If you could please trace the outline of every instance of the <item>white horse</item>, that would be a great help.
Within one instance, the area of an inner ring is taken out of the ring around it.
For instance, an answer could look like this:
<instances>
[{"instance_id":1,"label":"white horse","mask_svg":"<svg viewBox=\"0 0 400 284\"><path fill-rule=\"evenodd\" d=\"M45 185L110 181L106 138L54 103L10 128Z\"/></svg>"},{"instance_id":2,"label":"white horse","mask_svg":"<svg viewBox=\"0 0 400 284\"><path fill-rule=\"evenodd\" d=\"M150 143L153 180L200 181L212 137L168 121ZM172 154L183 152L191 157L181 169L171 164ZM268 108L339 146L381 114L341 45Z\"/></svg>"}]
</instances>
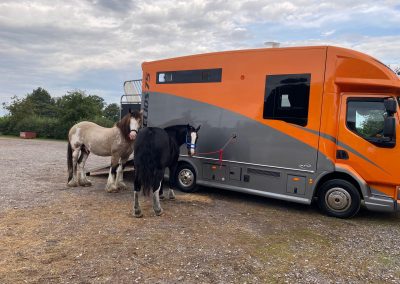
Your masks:
<instances>
[{"instance_id":1,"label":"white horse","mask_svg":"<svg viewBox=\"0 0 400 284\"><path fill-rule=\"evenodd\" d=\"M141 125L142 117L142 113L137 111L130 112L126 115L112 128L105 128L91 122L85 121L76 124L70 129L68 137L68 168L69 176L67 185L70 187L75 187L79 185L84 186L90 186L93 184L86 178L85 163L90 153L100 156L111 156L111 165L108 179L106 187L106 191L111 192L116 192L127 187L123 182L123 169L129 157L133 153L134 145L134 141Z\"/></svg>"}]
</instances>

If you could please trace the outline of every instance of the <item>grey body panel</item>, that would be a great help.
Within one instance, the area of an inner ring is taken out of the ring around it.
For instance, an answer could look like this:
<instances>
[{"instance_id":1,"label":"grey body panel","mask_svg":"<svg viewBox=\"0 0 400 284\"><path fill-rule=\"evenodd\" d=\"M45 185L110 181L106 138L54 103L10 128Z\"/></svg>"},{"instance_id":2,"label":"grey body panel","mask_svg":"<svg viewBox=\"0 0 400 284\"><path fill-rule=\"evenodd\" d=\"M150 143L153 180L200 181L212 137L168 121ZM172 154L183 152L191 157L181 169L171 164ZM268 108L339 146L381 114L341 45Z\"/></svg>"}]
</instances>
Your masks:
<instances>
[{"instance_id":1,"label":"grey body panel","mask_svg":"<svg viewBox=\"0 0 400 284\"><path fill-rule=\"evenodd\" d=\"M302 171L306 170L311 173L316 172L317 150L279 131L246 117L218 107L203 103L175 96L157 93L150 93L148 105L149 105L147 126L165 127L177 124L185 124L189 123L194 126L201 125L200 137L198 144L197 152L208 152L220 149L229 139L233 134L237 134L237 138L235 142L229 145L224 152L224 159L228 160L245 162L254 164L271 165L275 167L279 167ZM301 165L308 165L305 169L299 166ZM169 113L168 109L175 110ZM208 157L218 157L216 155Z\"/></svg>"},{"instance_id":2,"label":"grey body panel","mask_svg":"<svg viewBox=\"0 0 400 284\"><path fill-rule=\"evenodd\" d=\"M396 210L396 202L390 197L380 196L378 191L374 194L363 179L335 166L330 159L314 148L275 129L239 114L208 104L172 95L152 92L142 94L142 105L144 109L144 122L145 126L165 127L178 124L190 124L196 127L201 124L196 152L205 153L219 150L234 134L238 137L225 148L221 162L216 154L207 155L201 154L194 157L188 157L186 147L182 146L180 160L191 164L195 168L198 184L290 201L306 204L310 204L314 196L315 187L320 179L332 172L345 172L354 178L359 184L365 206L369 209L377 211L391 211ZM320 136L318 132L305 128L311 135ZM313 182L309 183L310 178Z\"/></svg>"},{"instance_id":3,"label":"grey body panel","mask_svg":"<svg viewBox=\"0 0 400 284\"><path fill-rule=\"evenodd\" d=\"M261 195L304 203L310 203L313 196L313 185L306 182L310 178L314 178L316 174L318 151L302 142L261 123L230 111L211 105L171 95L158 93L151 93L143 96L143 105L145 105L146 126L166 127L175 124L189 124L195 126L201 125L196 152L203 153L219 150L235 133L238 137L225 148L223 155L223 168L219 168L218 154L200 155L190 158L186 156L187 151L184 145L181 149L181 159L189 161L197 171L197 184L206 184L229 189L237 190L257 192ZM296 193L292 190L287 189L288 176L300 176L304 187ZM216 166L214 177L211 169L212 165ZM246 174L250 178L245 182ZM173 112L167 111L173 108Z\"/></svg>"}]
</instances>

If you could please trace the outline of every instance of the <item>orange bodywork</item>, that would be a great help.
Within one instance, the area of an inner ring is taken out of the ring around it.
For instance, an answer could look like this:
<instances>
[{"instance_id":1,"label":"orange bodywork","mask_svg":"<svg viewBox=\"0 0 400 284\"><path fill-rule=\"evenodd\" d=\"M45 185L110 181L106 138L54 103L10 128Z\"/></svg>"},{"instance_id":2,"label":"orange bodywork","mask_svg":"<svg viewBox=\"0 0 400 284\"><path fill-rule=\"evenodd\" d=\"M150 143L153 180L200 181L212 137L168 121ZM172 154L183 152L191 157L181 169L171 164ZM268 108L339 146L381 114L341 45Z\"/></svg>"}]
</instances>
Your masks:
<instances>
[{"instance_id":1,"label":"orange bodywork","mask_svg":"<svg viewBox=\"0 0 400 284\"><path fill-rule=\"evenodd\" d=\"M209 104L234 112L274 128L316 149L330 159L333 164L353 172L355 176L359 176L368 184L397 200L396 186L400 184L400 142L399 113L396 114L397 144L395 148L379 148L347 130L344 122L346 118L345 108L346 100L349 96L379 96L383 97L400 96L400 79L385 66L370 56L351 50L328 46L310 47L278 48L232 51L195 55L143 63L143 91L166 93ZM311 79L308 122L304 128L283 121L263 119L263 109L266 75L271 74L302 74L311 73ZM190 84L162 84L156 84L156 73L162 71L204 69L223 68L222 83ZM336 160L336 150L342 149L336 141L344 142L362 156L352 154L349 160ZM374 163L368 162L362 157L366 157Z\"/></svg>"}]
</instances>

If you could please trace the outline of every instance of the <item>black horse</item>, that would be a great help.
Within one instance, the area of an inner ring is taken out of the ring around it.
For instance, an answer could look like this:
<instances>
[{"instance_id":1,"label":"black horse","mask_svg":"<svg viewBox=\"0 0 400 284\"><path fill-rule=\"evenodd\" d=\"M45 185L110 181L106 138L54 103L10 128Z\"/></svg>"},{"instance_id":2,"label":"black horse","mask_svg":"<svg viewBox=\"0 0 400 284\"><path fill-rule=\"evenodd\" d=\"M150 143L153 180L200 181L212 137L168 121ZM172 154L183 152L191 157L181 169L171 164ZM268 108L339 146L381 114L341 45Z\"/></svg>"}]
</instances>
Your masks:
<instances>
[{"instance_id":1,"label":"black horse","mask_svg":"<svg viewBox=\"0 0 400 284\"><path fill-rule=\"evenodd\" d=\"M170 199L174 199L175 195L172 189L175 188L175 173L178 165L179 151L181 145L186 144L189 156L194 155L200 126L196 129L189 125L177 125L168 127L164 129L155 127L148 127L141 130L137 135L134 148L134 165L135 169L134 190L134 217L142 217L142 214L138 199L139 191L143 188L144 196L149 195L150 189L153 189L153 209L159 217L162 213L162 209L159 202L160 196L160 189L162 195L162 184L164 176L165 168L169 167L169 177L170 189L168 195Z\"/></svg>"}]
</instances>

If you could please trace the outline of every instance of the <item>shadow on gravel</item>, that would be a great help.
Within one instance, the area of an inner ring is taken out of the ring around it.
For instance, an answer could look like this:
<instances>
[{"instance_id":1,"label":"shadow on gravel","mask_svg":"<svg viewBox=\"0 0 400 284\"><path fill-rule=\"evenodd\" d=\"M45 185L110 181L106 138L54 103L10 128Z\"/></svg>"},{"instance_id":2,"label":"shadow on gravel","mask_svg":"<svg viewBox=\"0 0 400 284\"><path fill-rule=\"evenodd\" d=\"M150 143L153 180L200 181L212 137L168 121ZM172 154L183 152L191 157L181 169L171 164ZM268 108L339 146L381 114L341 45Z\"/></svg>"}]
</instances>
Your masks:
<instances>
[{"instance_id":1,"label":"shadow on gravel","mask_svg":"<svg viewBox=\"0 0 400 284\"><path fill-rule=\"evenodd\" d=\"M200 186L197 192L191 194L206 195L216 200L221 200L236 203L244 203L256 206L265 206L271 209L288 213L304 215L309 215L311 218L323 216L330 219L332 217L325 216L320 211L315 201L310 205L301 204L275 199L227 190L217 188ZM364 221L382 223L388 223L397 222L400 216L400 212L391 213L385 212L373 212L361 207L361 208L358 214L349 220L358 221ZM133 172L124 172L124 178L128 185L128 186L132 186L134 177ZM94 175L94 177L107 178L108 173ZM165 180L164 186L168 186L168 181ZM123 196L127 193L130 195L132 187Z\"/></svg>"}]
</instances>

